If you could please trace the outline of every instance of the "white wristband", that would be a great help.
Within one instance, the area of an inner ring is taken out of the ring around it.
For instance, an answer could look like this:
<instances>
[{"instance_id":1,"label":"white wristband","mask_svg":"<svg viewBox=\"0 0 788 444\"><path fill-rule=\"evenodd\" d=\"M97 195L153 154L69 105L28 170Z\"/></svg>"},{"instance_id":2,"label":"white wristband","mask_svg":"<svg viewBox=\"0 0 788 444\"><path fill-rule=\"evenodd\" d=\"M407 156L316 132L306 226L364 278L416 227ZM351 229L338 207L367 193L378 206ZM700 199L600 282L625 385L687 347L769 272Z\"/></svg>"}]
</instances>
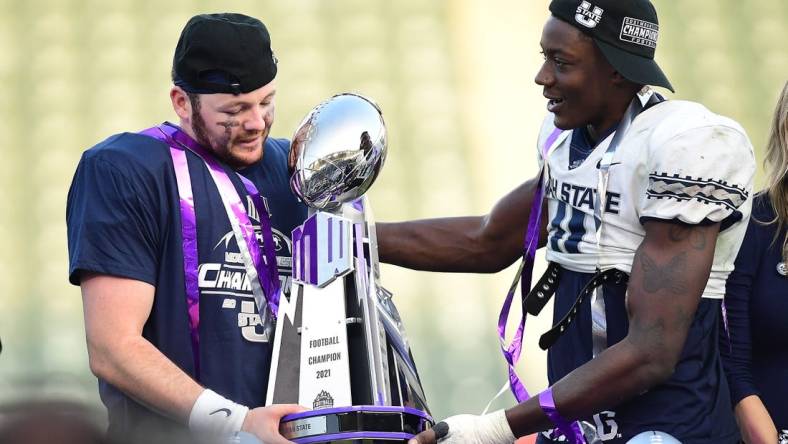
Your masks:
<instances>
[{"instance_id":1,"label":"white wristband","mask_svg":"<svg viewBox=\"0 0 788 444\"><path fill-rule=\"evenodd\" d=\"M502 409L483 416L467 415L459 415L448 418L443 421L448 424L448 432L444 439L438 441L441 443L454 444L452 443L467 443L471 442L479 444L512 444L516 439L506 418L505 411Z\"/></svg>"},{"instance_id":2,"label":"white wristband","mask_svg":"<svg viewBox=\"0 0 788 444\"><path fill-rule=\"evenodd\" d=\"M198 434L208 434L212 436L228 436L240 431L249 408L234 402L223 397L209 389L205 389L200 395L195 402L190 413L188 426L190 430Z\"/></svg>"}]
</instances>

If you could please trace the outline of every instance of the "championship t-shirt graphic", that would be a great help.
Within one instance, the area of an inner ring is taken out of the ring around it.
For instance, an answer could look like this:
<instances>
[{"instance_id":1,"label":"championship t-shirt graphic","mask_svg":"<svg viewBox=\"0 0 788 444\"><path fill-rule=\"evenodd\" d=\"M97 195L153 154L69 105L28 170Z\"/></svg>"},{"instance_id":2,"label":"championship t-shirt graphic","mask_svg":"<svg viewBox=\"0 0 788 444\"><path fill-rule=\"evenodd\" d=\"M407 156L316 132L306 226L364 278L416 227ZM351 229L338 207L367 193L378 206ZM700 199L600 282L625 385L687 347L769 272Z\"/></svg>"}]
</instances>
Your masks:
<instances>
[{"instance_id":1,"label":"championship t-shirt graphic","mask_svg":"<svg viewBox=\"0 0 788 444\"><path fill-rule=\"evenodd\" d=\"M242 255L233 231L228 231L217 240L209 254L210 260L199 265L198 282L202 298L211 296L222 299L221 309L237 313L237 325L242 337L249 342L268 342L273 332L274 320L267 305L257 308ZM291 242L288 236L273 227L272 231L278 271L283 292L290 292ZM259 217L250 197L247 196L247 213L253 225L258 243L263 247L263 238Z\"/></svg>"}]
</instances>

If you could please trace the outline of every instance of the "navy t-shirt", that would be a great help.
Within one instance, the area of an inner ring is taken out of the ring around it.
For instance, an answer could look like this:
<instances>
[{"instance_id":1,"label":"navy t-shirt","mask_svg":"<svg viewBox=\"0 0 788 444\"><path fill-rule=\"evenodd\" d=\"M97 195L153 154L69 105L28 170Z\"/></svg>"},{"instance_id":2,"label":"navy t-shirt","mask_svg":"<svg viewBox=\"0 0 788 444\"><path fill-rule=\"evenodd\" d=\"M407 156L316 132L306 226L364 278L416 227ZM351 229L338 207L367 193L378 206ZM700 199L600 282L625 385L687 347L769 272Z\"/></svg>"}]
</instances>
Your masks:
<instances>
[{"instance_id":1,"label":"navy t-shirt","mask_svg":"<svg viewBox=\"0 0 788 444\"><path fill-rule=\"evenodd\" d=\"M786 227L778 236L776 224L763 224L775 219L775 213L767 194L763 193L756 196L754 200L752 214L743 243L736 260L734 270L728 278L725 298L729 325L730 343L724 329L721 334L720 349L730 384L732 400L734 405L749 395L758 395L767 409L778 430L788 431L788 321L788 277L778 272L778 264L783 263L782 250L786 234Z\"/></svg>"},{"instance_id":2,"label":"navy t-shirt","mask_svg":"<svg viewBox=\"0 0 788 444\"><path fill-rule=\"evenodd\" d=\"M174 169L168 146L159 140L139 134L123 133L111 137L83 153L68 195L67 218L71 284L78 285L84 271L141 280L156 287L152 311L143 329L143 336L172 361L201 384L236 402L252 407L264 405L270 361L273 319L266 309L261 312L257 309L221 197L203 161L192 152L186 151L194 198L198 239L200 303L200 376L195 375L185 291L180 209ZM306 218L307 210L291 193L288 182L287 159L290 143L286 140L269 138L265 144L262 162L238 172L252 181L266 200L270 212L280 278L285 291L289 290L291 250L290 232ZM139 427L172 427L173 423L136 402L105 381L99 380L100 395L108 410L111 433L125 433ZM261 226L243 185L234 171L225 166L258 234Z\"/></svg>"}]
</instances>

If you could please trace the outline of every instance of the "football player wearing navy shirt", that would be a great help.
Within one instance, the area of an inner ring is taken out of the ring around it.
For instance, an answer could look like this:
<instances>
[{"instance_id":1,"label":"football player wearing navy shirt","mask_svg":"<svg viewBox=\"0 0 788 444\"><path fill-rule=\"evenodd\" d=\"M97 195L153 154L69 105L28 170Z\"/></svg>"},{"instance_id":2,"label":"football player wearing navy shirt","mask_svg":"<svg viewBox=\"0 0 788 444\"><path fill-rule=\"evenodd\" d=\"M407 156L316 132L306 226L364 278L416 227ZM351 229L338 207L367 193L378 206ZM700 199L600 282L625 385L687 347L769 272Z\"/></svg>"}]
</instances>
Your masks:
<instances>
[{"instance_id":1,"label":"football player wearing navy shirt","mask_svg":"<svg viewBox=\"0 0 788 444\"><path fill-rule=\"evenodd\" d=\"M71 283L81 286L90 368L99 380L100 396L109 413L109 434L126 439L136 434L189 429L197 436L216 442L242 430L267 443L288 442L277 432L280 417L304 409L293 405L264 406L277 300L290 275L290 232L306 218L306 209L289 191L287 164L289 141L268 137L274 118L277 67L267 30L260 20L236 13L197 15L185 25L175 51L170 98L179 123L165 123L141 132L116 134L86 151L80 161L68 196L67 215ZM154 435L143 435L147 442L155 442Z\"/></svg>"},{"instance_id":2,"label":"football player wearing navy shirt","mask_svg":"<svg viewBox=\"0 0 788 444\"><path fill-rule=\"evenodd\" d=\"M654 60L659 28L655 9L648 0L553 0L540 42L545 60L535 77L549 103L537 146L542 173L505 196L486 216L427 220L377 225L380 256L383 261L420 270L479 272L498 272L523 254L523 240L531 213L543 208L541 221L534 218L532 234L546 248L551 273L543 283L555 291L554 326L547 335L549 389L515 406L482 416L464 415L452 417L416 437L412 443L509 443L522 436L539 432L538 443L600 441L607 444L633 442L680 442L686 444L733 444L739 440L717 346L717 332L725 281L742 240L750 210L754 159L751 145L742 127L696 103L664 99L647 85L673 88Z\"/></svg>"}]
</instances>

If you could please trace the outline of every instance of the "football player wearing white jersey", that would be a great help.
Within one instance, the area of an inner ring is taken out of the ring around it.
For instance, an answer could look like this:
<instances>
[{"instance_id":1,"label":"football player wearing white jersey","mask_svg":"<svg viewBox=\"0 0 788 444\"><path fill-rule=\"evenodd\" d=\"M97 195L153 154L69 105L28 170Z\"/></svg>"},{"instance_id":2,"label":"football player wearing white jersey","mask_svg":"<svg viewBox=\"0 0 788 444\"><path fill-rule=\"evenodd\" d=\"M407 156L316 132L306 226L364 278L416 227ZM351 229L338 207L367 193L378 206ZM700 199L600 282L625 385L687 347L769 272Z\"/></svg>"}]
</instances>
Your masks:
<instances>
[{"instance_id":1,"label":"football player wearing white jersey","mask_svg":"<svg viewBox=\"0 0 788 444\"><path fill-rule=\"evenodd\" d=\"M550 262L550 292L555 292L554 326L539 343L547 348L550 389L509 409L482 416L464 415L453 417L414 438L413 443L511 443L518 437L540 432L538 443L567 442L680 442L685 444L736 443L739 439L717 347L717 332L726 275L730 272L749 217L754 158L750 142L741 126L695 103L663 99L646 85L673 88L654 60L658 31L657 13L649 0L553 0L540 42L546 60L534 79L548 100L548 112L537 144L542 173L509 193L486 216L436 219L377 225L380 256L386 262L421 270L476 272L496 272L523 256L523 239L531 213L542 215L532 223ZM523 306L546 296L529 294Z\"/></svg>"}]
</instances>

